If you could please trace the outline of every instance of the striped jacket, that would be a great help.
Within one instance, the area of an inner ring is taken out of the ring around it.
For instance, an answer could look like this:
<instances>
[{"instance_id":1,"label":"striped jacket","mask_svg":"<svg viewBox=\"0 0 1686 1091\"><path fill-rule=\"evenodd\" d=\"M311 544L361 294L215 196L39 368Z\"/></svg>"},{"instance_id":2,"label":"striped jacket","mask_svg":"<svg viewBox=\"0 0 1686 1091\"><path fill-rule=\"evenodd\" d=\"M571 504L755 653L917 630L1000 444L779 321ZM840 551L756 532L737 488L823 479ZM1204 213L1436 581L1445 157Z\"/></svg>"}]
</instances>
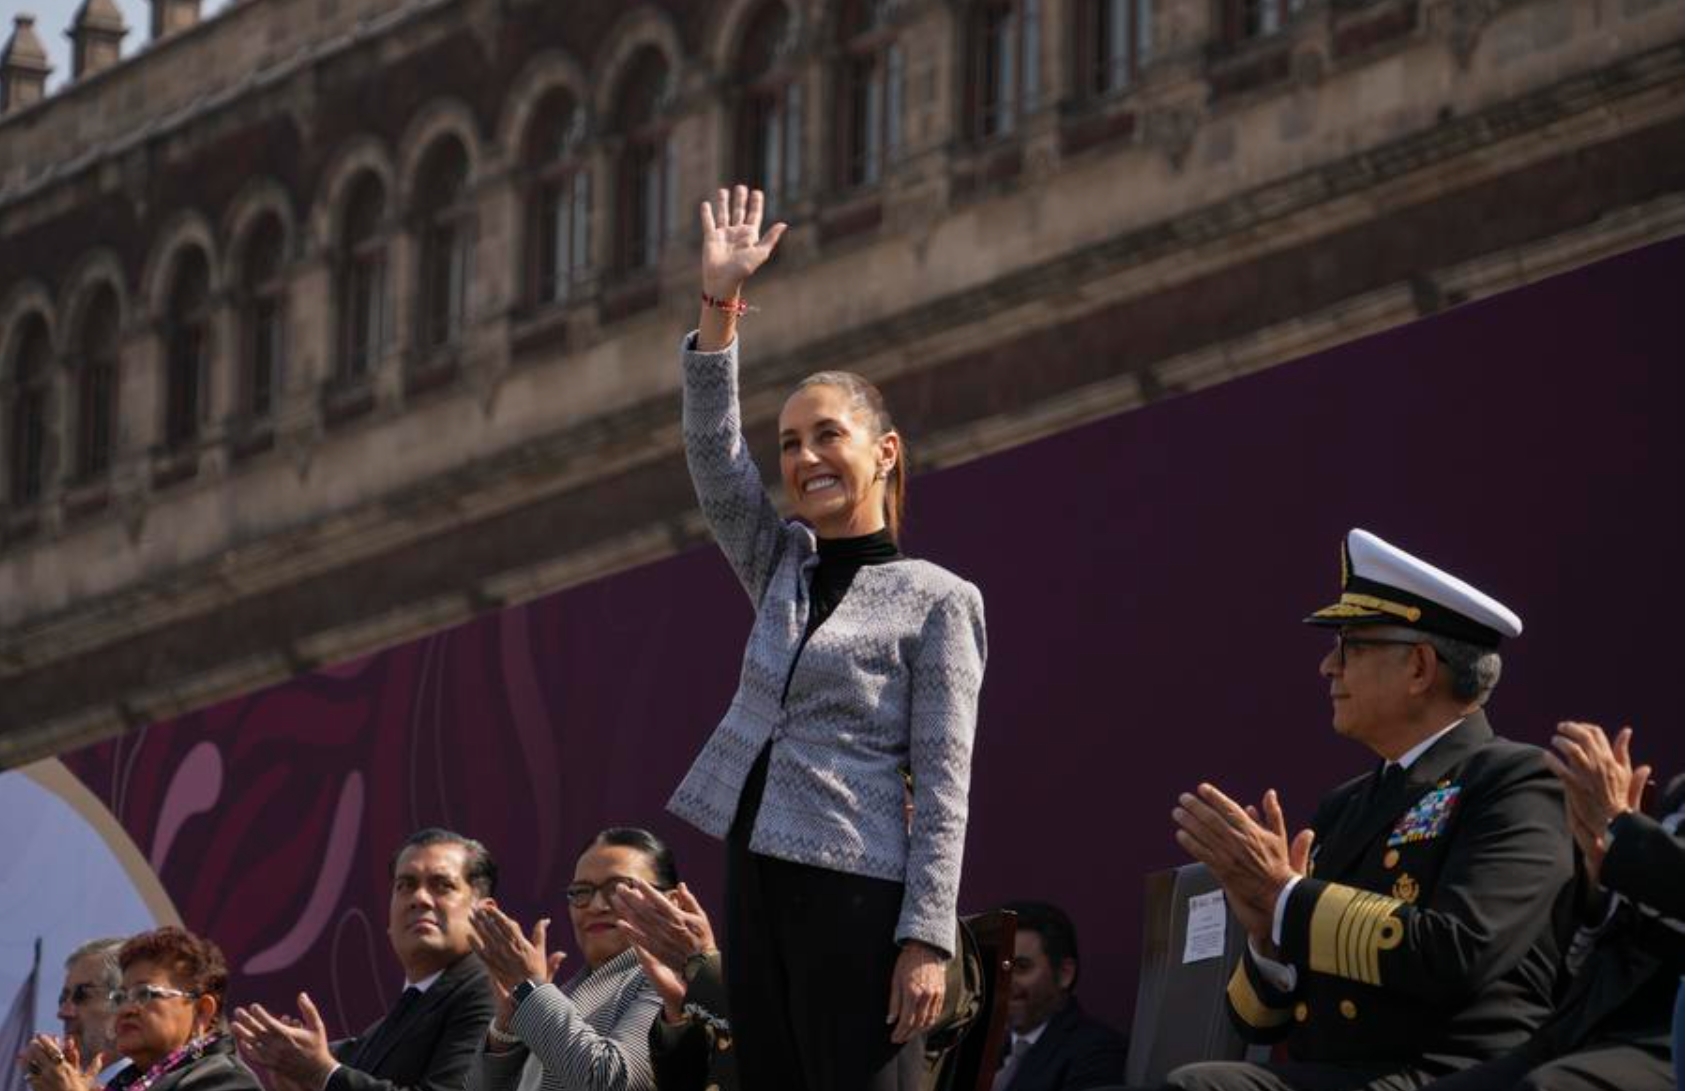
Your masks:
<instances>
[{"instance_id":1,"label":"striped jacket","mask_svg":"<svg viewBox=\"0 0 1686 1091\"><path fill-rule=\"evenodd\" d=\"M816 538L806 524L783 520L769 499L740 429L736 344L717 354L687 351L683 351L684 437L689 467L704 516L756 610L735 697L668 805L672 812L716 838L728 833L747 774L762 748L772 741L767 785L751 837L751 850L782 859L906 884L895 939L917 939L946 952L953 946L976 714L986 655L983 603L977 587L926 561L906 560L862 568L841 603L804 645L812 570L818 562ZM903 767L912 772L914 800L911 835L905 818Z\"/></svg>"},{"instance_id":2,"label":"striped jacket","mask_svg":"<svg viewBox=\"0 0 1686 1091\"><path fill-rule=\"evenodd\" d=\"M466 1091L525 1091L533 1082L522 1074L531 1061L543 1068L538 1091L653 1091L655 1084L648 1043L650 1026L661 1010L661 1000L639 965L635 951L629 949L594 970L582 971L560 988L549 983L531 992L516 1010L509 1028L524 1044L499 1052L490 1052L482 1042L466 1082Z\"/></svg>"}]
</instances>

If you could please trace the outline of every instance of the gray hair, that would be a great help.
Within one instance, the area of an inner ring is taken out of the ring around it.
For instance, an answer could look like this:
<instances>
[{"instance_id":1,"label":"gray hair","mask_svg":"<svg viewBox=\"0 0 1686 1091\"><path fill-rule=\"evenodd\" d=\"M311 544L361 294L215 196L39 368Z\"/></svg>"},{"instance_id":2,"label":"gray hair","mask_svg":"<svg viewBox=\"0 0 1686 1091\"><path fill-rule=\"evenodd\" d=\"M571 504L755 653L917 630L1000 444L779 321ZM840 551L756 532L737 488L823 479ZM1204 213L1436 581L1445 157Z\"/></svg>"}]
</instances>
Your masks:
<instances>
[{"instance_id":1,"label":"gray hair","mask_svg":"<svg viewBox=\"0 0 1686 1091\"><path fill-rule=\"evenodd\" d=\"M121 971L117 955L125 942L123 937L108 937L92 940L81 944L68 955L65 961L67 967L85 958L96 957L100 964L102 983L108 991L118 988L121 983Z\"/></svg>"},{"instance_id":2,"label":"gray hair","mask_svg":"<svg viewBox=\"0 0 1686 1091\"><path fill-rule=\"evenodd\" d=\"M1484 705L1499 681L1502 669L1502 659L1498 651L1433 633L1419 633L1420 638L1434 649L1438 657L1448 667L1451 677L1451 690L1454 697L1479 707Z\"/></svg>"}]
</instances>

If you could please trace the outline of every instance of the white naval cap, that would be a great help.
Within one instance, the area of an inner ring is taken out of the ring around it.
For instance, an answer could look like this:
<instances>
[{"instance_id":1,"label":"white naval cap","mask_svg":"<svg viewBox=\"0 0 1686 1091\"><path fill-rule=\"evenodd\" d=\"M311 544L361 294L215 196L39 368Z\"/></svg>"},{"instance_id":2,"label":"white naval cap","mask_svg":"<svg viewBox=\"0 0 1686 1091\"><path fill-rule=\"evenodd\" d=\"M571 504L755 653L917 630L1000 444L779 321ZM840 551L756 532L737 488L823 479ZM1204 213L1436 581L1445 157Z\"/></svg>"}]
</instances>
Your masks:
<instances>
[{"instance_id":1,"label":"white naval cap","mask_svg":"<svg viewBox=\"0 0 1686 1091\"><path fill-rule=\"evenodd\" d=\"M1502 639L1518 637L1523 630L1520 617L1500 602L1471 585L1398 548L1366 530L1354 528L1342 543L1342 594L1339 601L1306 617L1307 624L1327 626L1390 624L1432 632L1485 647L1497 647Z\"/></svg>"}]
</instances>

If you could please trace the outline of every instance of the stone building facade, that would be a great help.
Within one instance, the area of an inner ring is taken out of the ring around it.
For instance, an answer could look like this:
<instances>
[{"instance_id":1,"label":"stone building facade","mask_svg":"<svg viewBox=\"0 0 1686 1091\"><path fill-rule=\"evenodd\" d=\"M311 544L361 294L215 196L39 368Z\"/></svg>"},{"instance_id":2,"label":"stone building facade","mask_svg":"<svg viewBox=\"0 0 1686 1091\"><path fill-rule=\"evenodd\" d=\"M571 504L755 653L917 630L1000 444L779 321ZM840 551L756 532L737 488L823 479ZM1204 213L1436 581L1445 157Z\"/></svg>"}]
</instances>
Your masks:
<instances>
[{"instance_id":1,"label":"stone building facade","mask_svg":"<svg viewBox=\"0 0 1686 1091\"><path fill-rule=\"evenodd\" d=\"M152 721L694 544L701 532L678 449L675 347L695 316L695 204L720 179L753 178L793 230L753 292L745 329L747 422L767 442L782 391L803 372L846 365L879 381L912 439L915 469L943 466L1249 372L1681 231L1682 59L1678 5L1656 0L717 0L242 0L201 21L195 0L152 0L148 44L123 58L124 17L110 0L88 0L76 18L74 79L51 95L35 29L20 17L0 63L0 768Z\"/></svg>"}]
</instances>

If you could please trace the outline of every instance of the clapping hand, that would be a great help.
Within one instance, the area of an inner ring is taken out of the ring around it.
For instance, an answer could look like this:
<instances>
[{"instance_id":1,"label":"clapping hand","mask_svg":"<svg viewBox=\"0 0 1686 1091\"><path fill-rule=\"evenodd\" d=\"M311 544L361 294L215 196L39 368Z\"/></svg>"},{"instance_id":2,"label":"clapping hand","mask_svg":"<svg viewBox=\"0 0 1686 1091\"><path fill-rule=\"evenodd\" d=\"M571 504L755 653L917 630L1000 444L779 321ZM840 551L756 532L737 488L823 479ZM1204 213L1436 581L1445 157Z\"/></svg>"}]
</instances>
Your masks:
<instances>
[{"instance_id":1,"label":"clapping hand","mask_svg":"<svg viewBox=\"0 0 1686 1091\"><path fill-rule=\"evenodd\" d=\"M321 1088L337 1064L329 1048L329 1039L322 1016L307 993L299 993L298 1002L301 1018L274 1015L259 1004L236 1008L232 1013L231 1028L247 1057L282 1080L306 1088Z\"/></svg>"},{"instance_id":2,"label":"clapping hand","mask_svg":"<svg viewBox=\"0 0 1686 1091\"><path fill-rule=\"evenodd\" d=\"M89 1064L84 1067L75 1040L67 1037L62 1043L52 1035L38 1034L32 1037L17 1058L18 1064L24 1069L26 1082L33 1091L91 1091L98 1086L97 1075L106 1062L104 1054L96 1054Z\"/></svg>"},{"instance_id":3,"label":"clapping hand","mask_svg":"<svg viewBox=\"0 0 1686 1091\"><path fill-rule=\"evenodd\" d=\"M634 876L614 889L610 898L617 915L616 927L631 941L645 973L663 998L665 1018L676 1023L683 1017L683 1007L688 987L684 974L686 962L694 956L712 953L717 949L710 922L700 904L682 882L670 897L643 880Z\"/></svg>"},{"instance_id":4,"label":"clapping hand","mask_svg":"<svg viewBox=\"0 0 1686 1091\"><path fill-rule=\"evenodd\" d=\"M1276 791L1267 791L1259 807L1241 807L1211 784L1201 784L1195 792L1182 794L1172 814L1178 828L1175 837L1182 847L1211 870L1224 889L1227 903L1254 942L1267 952L1275 952L1271 936L1276 899L1288 882L1307 873L1314 833L1303 829L1290 840Z\"/></svg>"},{"instance_id":5,"label":"clapping hand","mask_svg":"<svg viewBox=\"0 0 1686 1091\"><path fill-rule=\"evenodd\" d=\"M1638 809L1652 770L1649 765L1633 767L1630 752L1632 727L1621 728L1612 744L1601 727L1591 723L1561 722L1551 743L1557 753L1547 750L1543 760L1564 784L1571 832L1584 857L1590 880L1597 883L1608 844L1608 826L1621 814Z\"/></svg>"},{"instance_id":6,"label":"clapping hand","mask_svg":"<svg viewBox=\"0 0 1686 1091\"><path fill-rule=\"evenodd\" d=\"M523 979L541 983L551 981L567 956L562 952L547 953L548 917L536 922L529 935L523 933L518 923L500 910L492 900L487 899L471 911L469 943L486 967L493 983L496 1008L494 1025L506 1032L513 1013L512 991Z\"/></svg>"}]
</instances>

